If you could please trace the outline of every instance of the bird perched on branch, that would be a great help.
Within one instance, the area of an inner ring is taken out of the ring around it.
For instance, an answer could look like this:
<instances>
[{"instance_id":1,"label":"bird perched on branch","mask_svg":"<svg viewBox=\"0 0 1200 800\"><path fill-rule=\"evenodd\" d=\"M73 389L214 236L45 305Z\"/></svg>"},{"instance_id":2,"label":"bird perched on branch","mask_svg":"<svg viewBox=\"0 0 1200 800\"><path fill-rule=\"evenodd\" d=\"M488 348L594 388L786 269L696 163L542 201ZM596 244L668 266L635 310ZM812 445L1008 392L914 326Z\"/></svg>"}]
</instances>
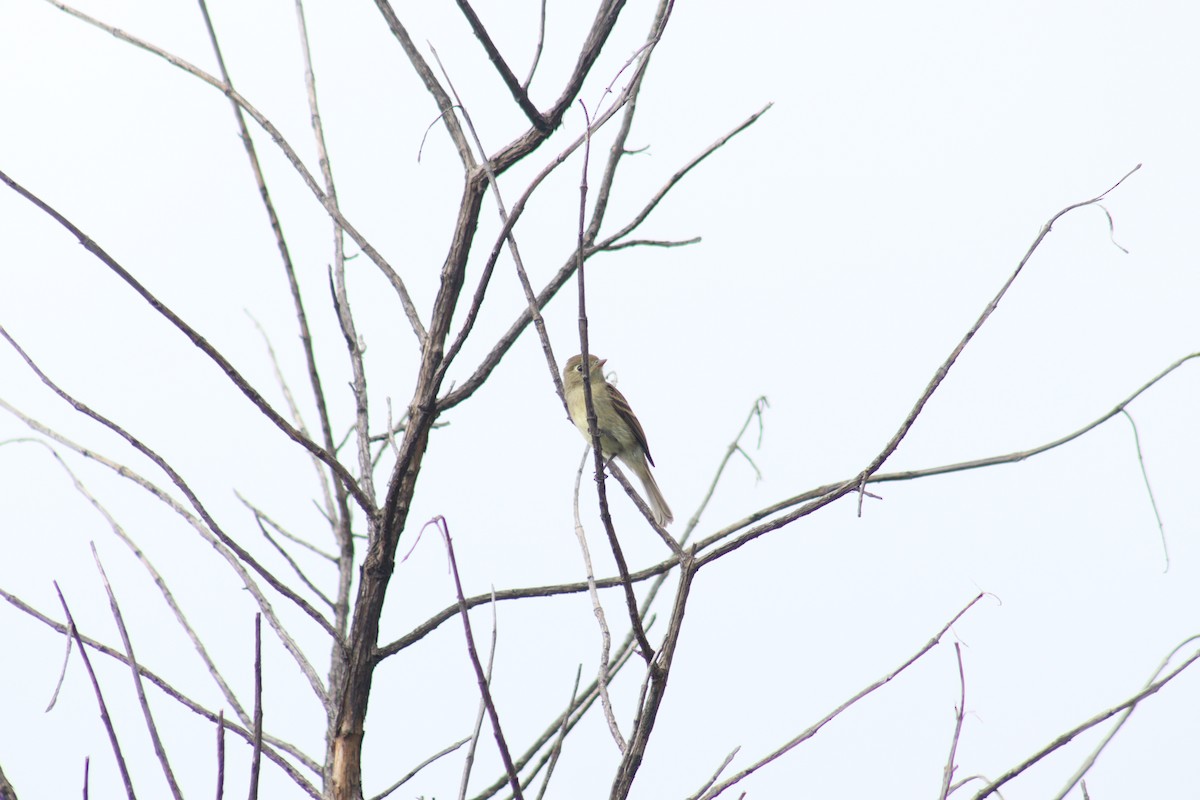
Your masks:
<instances>
[{"instance_id":1,"label":"bird perched on branch","mask_svg":"<svg viewBox=\"0 0 1200 800\"><path fill-rule=\"evenodd\" d=\"M637 476L643 485L656 522L664 527L673 521L673 516L649 468L654 463L649 451L644 431L625 398L617 388L606 381L602 370L606 360L590 355L588 359L590 384L602 454L605 459L617 458ZM593 443L587 419L582 356L576 355L568 359L564 370L564 387L569 415L588 443Z\"/></svg>"}]
</instances>

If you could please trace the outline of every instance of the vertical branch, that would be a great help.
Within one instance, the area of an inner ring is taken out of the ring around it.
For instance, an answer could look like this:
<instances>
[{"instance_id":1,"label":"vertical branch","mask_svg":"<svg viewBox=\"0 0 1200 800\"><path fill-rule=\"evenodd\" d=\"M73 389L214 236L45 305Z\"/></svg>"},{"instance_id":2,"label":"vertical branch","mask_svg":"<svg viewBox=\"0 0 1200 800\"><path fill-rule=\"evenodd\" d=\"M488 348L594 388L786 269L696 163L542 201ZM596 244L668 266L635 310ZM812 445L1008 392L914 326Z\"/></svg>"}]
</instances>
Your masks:
<instances>
[{"instance_id":1,"label":"vertical branch","mask_svg":"<svg viewBox=\"0 0 1200 800\"><path fill-rule=\"evenodd\" d=\"M261 628L261 613L255 614L254 695L254 710L253 747L248 796L249 800L256 800L258 792L263 736L262 675Z\"/></svg>"},{"instance_id":2,"label":"vertical branch","mask_svg":"<svg viewBox=\"0 0 1200 800\"><path fill-rule=\"evenodd\" d=\"M470 624L469 613L462 588L447 521L440 515L427 524L435 524L443 535L454 581L461 618L463 622L468 654L476 674L478 685L492 725L498 748L508 776L515 800L522 800L523 796L519 779L503 734L499 719L490 690L487 676L479 659Z\"/></svg>"},{"instance_id":3,"label":"vertical branch","mask_svg":"<svg viewBox=\"0 0 1200 800\"><path fill-rule=\"evenodd\" d=\"M65 614L71 635L77 645L96 696L102 721L109 739L120 774L129 800L136 800L131 778L120 747L112 720L110 716L96 675L88 657L79 633L60 588L55 580L54 586ZM85 765L85 788L87 779L87 769Z\"/></svg>"},{"instance_id":4,"label":"vertical branch","mask_svg":"<svg viewBox=\"0 0 1200 800\"><path fill-rule=\"evenodd\" d=\"M522 89L527 92L534 76L542 54L544 45L546 25L546 14L547 0L541 0L540 5L539 33L534 55L529 71L526 78L521 85Z\"/></svg>"},{"instance_id":5,"label":"vertical branch","mask_svg":"<svg viewBox=\"0 0 1200 800\"><path fill-rule=\"evenodd\" d=\"M216 749L217 765L216 788L216 800L223 800L224 794L225 766L225 724L223 710L218 712L217 729L217 740Z\"/></svg>"},{"instance_id":6,"label":"vertical branch","mask_svg":"<svg viewBox=\"0 0 1200 800\"><path fill-rule=\"evenodd\" d=\"M1128 419L1132 430L1139 467L1145 484L1150 503L1156 519L1162 545L1164 560L1164 573L1169 571L1170 559L1163 522L1159 510L1145 466L1138 428L1134 419L1127 409L1122 408L1121 413Z\"/></svg>"},{"instance_id":7,"label":"vertical branch","mask_svg":"<svg viewBox=\"0 0 1200 800\"><path fill-rule=\"evenodd\" d=\"M269 193L252 138L241 106L230 97L232 108L255 181L279 250L295 312L315 405L318 413L325 450L334 452L334 443L328 409L316 362L312 339L296 273L282 227ZM205 0L199 0L199 5L222 79L227 86L232 86L231 78L226 67L215 30ZM340 521L348 527L349 513L347 491L335 475L334 483ZM309 58L306 36L303 49L307 67ZM336 200L330 192L330 199L336 210ZM323 473L319 473L322 484L326 483ZM322 162L323 172L326 164L323 158ZM344 632L344 623L339 629Z\"/></svg>"},{"instance_id":8,"label":"vertical branch","mask_svg":"<svg viewBox=\"0 0 1200 800\"><path fill-rule=\"evenodd\" d=\"M939 800L947 800L951 791L951 784L956 767L955 763L957 747L960 739L965 713L965 675L961 653L961 643L955 642L955 651L960 681L960 698L955 717L955 726L949 753L943 772L943 778Z\"/></svg>"},{"instance_id":9,"label":"vertical branch","mask_svg":"<svg viewBox=\"0 0 1200 800\"><path fill-rule=\"evenodd\" d=\"M487 53L493 65L534 128L544 134L549 134L552 129L547 121L529 98L524 85L520 83L504 59L477 15L467 0L457 0L458 6Z\"/></svg>"},{"instance_id":10,"label":"vertical branch","mask_svg":"<svg viewBox=\"0 0 1200 800\"><path fill-rule=\"evenodd\" d=\"M581 101L584 115L586 136L580 186L576 274L578 290L578 325L583 363L582 375L588 426L592 444L595 474L601 519L620 573L632 627L644 659L649 664L655 655L647 639L641 621L626 562L612 523L607 500L604 463L590 378L588 332L588 322L586 313L585 252L585 224L588 187L588 169L590 150L590 122L587 109Z\"/></svg>"},{"instance_id":11,"label":"vertical branch","mask_svg":"<svg viewBox=\"0 0 1200 800\"><path fill-rule=\"evenodd\" d=\"M536 800L543 800L544 796L557 763L558 758L569 729L568 725L570 717L569 709L575 705L581 676L582 665L580 664L577 669L572 692L567 706L568 712L563 714L562 723L557 737L551 751L546 773L538 793ZM545 6L543 1L543 14Z\"/></svg>"},{"instance_id":12,"label":"vertical branch","mask_svg":"<svg viewBox=\"0 0 1200 800\"><path fill-rule=\"evenodd\" d=\"M629 746L620 763L610 796L614 800L624 800L628 795L641 763L663 699L682 627L683 618L697 566L693 549L689 549L684 559L680 561L680 576L670 620L661 648L655 659L649 663L648 675L649 687L644 700L640 705Z\"/></svg>"},{"instance_id":13,"label":"vertical branch","mask_svg":"<svg viewBox=\"0 0 1200 800\"><path fill-rule=\"evenodd\" d=\"M349 304L346 300L345 273L344 230L338 219L339 214L331 218L333 235L334 261L333 271L339 303L337 309L339 320L346 335L353 343L349 350L353 379L352 387L356 403L356 431L359 441L360 484L368 495L374 499L369 443L366 384L361 352L355 331ZM331 206L340 213L339 203L319 109L307 29L302 0L296 0L298 32L304 64L304 78L313 134L326 195ZM348 529L343 535L349 536Z\"/></svg>"},{"instance_id":14,"label":"vertical branch","mask_svg":"<svg viewBox=\"0 0 1200 800\"><path fill-rule=\"evenodd\" d=\"M576 474L574 497L574 513L575 531L583 557L589 594L595 616L601 632L601 654L596 682L605 718L612 736L622 754L626 752L627 744L621 732L613 711L608 689L607 675L609 668L611 637L604 610L598 595L591 559L586 537L580 517L578 500L583 471L588 453L586 450Z\"/></svg>"},{"instance_id":15,"label":"vertical branch","mask_svg":"<svg viewBox=\"0 0 1200 800\"><path fill-rule=\"evenodd\" d=\"M111 585L104 570L94 543L90 543L91 551L106 592L132 674L136 693L147 727L155 753L163 770L164 776L175 800L182 800L182 796L169 762L155 723L152 716L141 679L140 668L136 660L129 635Z\"/></svg>"},{"instance_id":16,"label":"vertical branch","mask_svg":"<svg viewBox=\"0 0 1200 800\"><path fill-rule=\"evenodd\" d=\"M561 402L566 408L566 400L557 363L548 335L544 320L538 308L536 295L530 282L513 231L496 176L487 157L480 139L469 114L447 73L435 49L431 48L433 55L454 98L455 102L480 153L481 164L493 193L500 219L521 286L525 294L532 319L538 334L552 379Z\"/></svg>"},{"instance_id":17,"label":"vertical branch","mask_svg":"<svg viewBox=\"0 0 1200 800\"><path fill-rule=\"evenodd\" d=\"M469 740L468 750L464 760L464 767L460 783L459 800L465 800L477 745L486 711L486 704L481 700L472 734ZM491 640L488 663L486 671L485 680L489 687L492 678L497 639L497 619L495 593L493 588L491 601L492 623Z\"/></svg>"}]
</instances>

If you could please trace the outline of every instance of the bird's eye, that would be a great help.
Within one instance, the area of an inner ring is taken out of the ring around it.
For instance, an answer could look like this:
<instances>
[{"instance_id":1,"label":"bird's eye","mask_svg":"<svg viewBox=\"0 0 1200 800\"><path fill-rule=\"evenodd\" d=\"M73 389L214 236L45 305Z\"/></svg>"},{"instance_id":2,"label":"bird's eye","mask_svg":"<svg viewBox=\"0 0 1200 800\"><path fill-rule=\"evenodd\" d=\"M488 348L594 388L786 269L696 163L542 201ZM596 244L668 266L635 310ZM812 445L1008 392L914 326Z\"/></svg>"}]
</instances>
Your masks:
<instances>
[{"instance_id":1,"label":"bird's eye","mask_svg":"<svg viewBox=\"0 0 1200 800\"><path fill-rule=\"evenodd\" d=\"M576 372L582 373L582 364L577 364L575 368Z\"/></svg>"}]
</instances>

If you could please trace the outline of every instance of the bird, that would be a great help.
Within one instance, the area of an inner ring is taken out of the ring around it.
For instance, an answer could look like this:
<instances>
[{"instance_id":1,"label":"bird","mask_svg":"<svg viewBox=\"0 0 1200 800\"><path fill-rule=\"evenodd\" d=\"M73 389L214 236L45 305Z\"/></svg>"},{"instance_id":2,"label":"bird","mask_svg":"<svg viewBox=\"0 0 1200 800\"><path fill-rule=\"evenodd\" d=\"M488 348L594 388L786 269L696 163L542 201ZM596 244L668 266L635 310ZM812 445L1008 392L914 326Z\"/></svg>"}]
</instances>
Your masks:
<instances>
[{"instance_id":1,"label":"bird","mask_svg":"<svg viewBox=\"0 0 1200 800\"><path fill-rule=\"evenodd\" d=\"M605 379L603 370L606 360L590 354L588 358L590 382L602 454L605 459L617 458L631 470L641 481L656 523L663 528L673 522L673 515L650 470L654 462L649 451L644 430L623 394ZM564 387L569 416L590 445L593 441L588 427L582 356L575 355L568 360L564 369Z\"/></svg>"}]
</instances>

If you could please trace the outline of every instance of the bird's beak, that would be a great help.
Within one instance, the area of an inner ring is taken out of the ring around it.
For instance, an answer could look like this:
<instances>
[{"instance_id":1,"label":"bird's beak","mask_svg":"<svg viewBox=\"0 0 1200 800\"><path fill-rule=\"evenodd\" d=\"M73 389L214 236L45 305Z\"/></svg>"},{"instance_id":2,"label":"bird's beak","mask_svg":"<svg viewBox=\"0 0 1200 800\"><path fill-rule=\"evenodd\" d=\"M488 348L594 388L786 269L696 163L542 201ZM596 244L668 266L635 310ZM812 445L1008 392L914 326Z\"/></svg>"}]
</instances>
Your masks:
<instances>
[{"instance_id":1,"label":"bird's beak","mask_svg":"<svg viewBox=\"0 0 1200 800\"><path fill-rule=\"evenodd\" d=\"M597 365L598 368L602 368L606 363L607 359L599 359Z\"/></svg>"}]
</instances>

